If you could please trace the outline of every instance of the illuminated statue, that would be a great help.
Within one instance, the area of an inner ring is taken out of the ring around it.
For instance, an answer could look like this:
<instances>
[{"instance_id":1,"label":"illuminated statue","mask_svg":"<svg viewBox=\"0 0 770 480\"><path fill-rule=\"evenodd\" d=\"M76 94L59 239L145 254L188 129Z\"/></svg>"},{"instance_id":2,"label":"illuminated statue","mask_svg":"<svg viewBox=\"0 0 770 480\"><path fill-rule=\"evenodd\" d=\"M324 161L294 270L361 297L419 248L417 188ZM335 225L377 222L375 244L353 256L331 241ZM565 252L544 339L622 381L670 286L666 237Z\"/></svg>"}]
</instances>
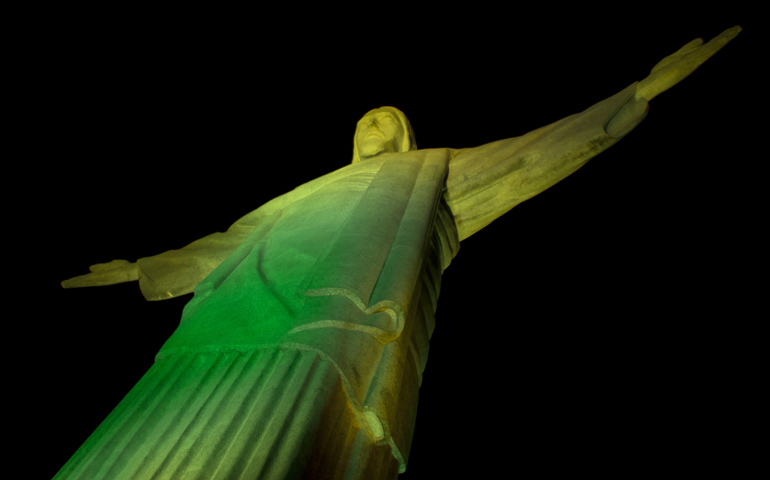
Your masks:
<instances>
[{"instance_id":1,"label":"illuminated statue","mask_svg":"<svg viewBox=\"0 0 770 480\"><path fill-rule=\"evenodd\" d=\"M735 26L705 45L695 40L659 63L648 77L582 112L519 137L466 149L417 149L411 127L403 113L391 106L372 110L360 120L355 134L353 163L274 199L236 222L227 232L210 235L183 248L133 262L119 260L91 267L92 273L62 282L65 287L105 285L136 280L148 300L162 300L195 291L177 330L158 353L155 364L64 467L56 478L156 478L160 479L299 478L393 478L407 467L422 371L425 367L442 272L456 254L461 242L518 204L554 185L627 134L645 117L648 101L680 81L734 37L741 29Z\"/></svg>"}]
</instances>

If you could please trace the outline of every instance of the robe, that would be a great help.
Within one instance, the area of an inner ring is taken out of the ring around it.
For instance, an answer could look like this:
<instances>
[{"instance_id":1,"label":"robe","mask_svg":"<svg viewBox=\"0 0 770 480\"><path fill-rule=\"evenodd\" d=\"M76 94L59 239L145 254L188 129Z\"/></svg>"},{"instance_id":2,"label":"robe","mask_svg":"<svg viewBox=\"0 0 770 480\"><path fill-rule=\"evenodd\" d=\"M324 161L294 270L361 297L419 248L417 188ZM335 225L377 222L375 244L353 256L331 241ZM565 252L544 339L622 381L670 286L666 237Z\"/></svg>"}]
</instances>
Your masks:
<instances>
[{"instance_id":1,"label":"robe","mask_svg":"<svg viewBox=\"0 0 770 480\"><path fill-rule=\"evenodd\" d=\"M138 260L140 288L149 300L196 292L185 308L179 327L159 351L154 365L54 478L156 478L160 479L303 478L344 478L393 479L407 467L422 374L426 364L443 270L450 264L462 241L516 205L564 178L631 130L646 115L647 103L634 100L635 84L581 113L521 136L469 149L428 149L382 155L339 169L273 200L235 223L227 232L208 236L181 249Z\"/></svg>"}]
</instances>

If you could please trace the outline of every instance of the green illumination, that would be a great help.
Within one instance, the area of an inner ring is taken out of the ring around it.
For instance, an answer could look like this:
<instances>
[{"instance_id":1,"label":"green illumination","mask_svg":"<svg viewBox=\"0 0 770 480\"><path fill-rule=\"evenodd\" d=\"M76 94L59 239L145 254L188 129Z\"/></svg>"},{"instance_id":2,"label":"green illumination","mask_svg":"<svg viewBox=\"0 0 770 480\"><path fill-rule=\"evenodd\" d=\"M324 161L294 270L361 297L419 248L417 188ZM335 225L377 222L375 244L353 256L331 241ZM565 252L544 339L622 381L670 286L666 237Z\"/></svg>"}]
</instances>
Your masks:
<instances>
[{"instance_id":1,"label":"green illumination","mask_svg":"<svg viewBox=\"0 0 770 480\"><path fill-rule=\"evenodd\" d=\"M61 470L56 479L113 479L348 478L389 479L404 471L408 462L422 374L426 364L442 274L457 253L461 242L512 208L557 183L632 130L646 116L648 100L678 82L739 32L733 28L703 47L693 42L656 66L650 77L577 114L522 136L467 149L416 149L413 130L403 113L391 106L370 111L360 121L355 135L353 163L284 194L237 221L227 232L213 234L180 249L130 262L120 260L91 267L92 273L62 282L65 287L95 286L137 280L147 299L162 300L194 291L195 295L185 307L179 327L159 351L154 365Z\"/></svg>"}]
</instances>

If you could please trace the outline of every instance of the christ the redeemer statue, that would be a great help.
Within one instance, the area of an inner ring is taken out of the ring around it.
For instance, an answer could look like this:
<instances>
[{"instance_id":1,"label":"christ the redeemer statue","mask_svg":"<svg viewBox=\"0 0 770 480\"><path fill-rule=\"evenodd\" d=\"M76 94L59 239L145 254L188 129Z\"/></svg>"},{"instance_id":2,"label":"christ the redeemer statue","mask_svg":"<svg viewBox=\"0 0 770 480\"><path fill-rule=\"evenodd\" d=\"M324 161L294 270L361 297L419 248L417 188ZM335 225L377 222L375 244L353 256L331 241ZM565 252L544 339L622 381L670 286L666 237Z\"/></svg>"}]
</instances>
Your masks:
<instances>
[{"instance_id":1,"label":"christ the redeemer statue","mask_svg":"<svg viewBox=\"0 0 770 480\"><path fill-rule=\"evenodd\" d=\"M578 114L520 136L469 149L417 149L410 124L402 112L389 106L369 111L356 126L353 163L272 200L236 222L227 232L212 234L185 247L129 263L121 260L91 267L91 273L62 282L65 287L95 286L137 280L147 300L158 300L196 292L184 310L179 327L160 350L152 367L61 470L55 479L238 479L328 478L393 479L407 467L422 372L426 364L442 272L457 253L460 243L518 204L551 187L627 134L647 115L648 102L689 74L741 31L736 26L706 44L696 39L659 63L645 79Z\"/></svg>"}]
</instances>

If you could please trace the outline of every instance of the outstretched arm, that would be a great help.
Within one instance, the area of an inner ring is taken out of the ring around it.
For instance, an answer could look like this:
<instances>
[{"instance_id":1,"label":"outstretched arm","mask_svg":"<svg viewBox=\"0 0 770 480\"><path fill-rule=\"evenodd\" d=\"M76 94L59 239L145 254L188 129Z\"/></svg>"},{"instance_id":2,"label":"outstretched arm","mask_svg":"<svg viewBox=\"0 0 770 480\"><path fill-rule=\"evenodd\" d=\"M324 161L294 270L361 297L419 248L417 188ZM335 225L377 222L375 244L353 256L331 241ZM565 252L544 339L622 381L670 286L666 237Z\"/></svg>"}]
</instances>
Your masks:
<instances>
[{"instance_id":1,"label":"outstretched arm","mask_svg":"<svg viewBox=\"0 0 770 480\"><path fill-rule=\"evenodd\" d=\"M191 293L196 285L201 281L238 247L253 229L239 221L226 232L211 234L177 250L172 250L150 257L141 258L134 264L123 259L89 266L90 273L74 277L61 282L62 287L69 288L104 286L138 280L143 294L149 300L161 300Z\"/></svg>"},{"instance_id":2,"label":"outstretched arm","mask_svg":"<svg viewBox=\"0 0 770 480\"><path fill-rule=\"evenodd\" d=\"M700 39L694 40L657 64L648 77L584 111L519 137L503 140L474 148L453 151L449 169L446 199L455 216L461 241L480 230L518 204L536 195L562 180L624 136L645 118L648 107L648 101L682 80L737 35L741 29L737 26L724 32L705 45Z\"/></svg>"},{"instance_id":3,"label":"outstretched arm","mask_svg":"<svg viewBox=\"0 0 770 480\"><path fill-rule=\"evenodd\" d=\"M253 234L264 234L265 226L270 224L269 218L275 218L286 207L347 175L347 170L343 168L297 187L293 190L272 200L236 221L225 233L217 232L195 241L179 249L167 251L157 255L141 258L136 263L120 260L90 266L90 273L62 281L63 288L102 286L138 280L142 292L147 300L163 300L194 292L196 286L218 267L243 243Z\"/></svg>"},{"instance_id":4,"label":"outstretched arm","mask_svg":"<svg viewBox=\"0 0 770 480\"><path fill-rule=\"evenodd\" d=\"M143 294L149 300L161 300L191 293L198 284L233 252L251 233L270 209L263 207L239 219L225 232L217 232L195 241L184 247L141 259L134 263L123 260L115 260L105 263L93 265L89 268L90 273L74 277L61 283L64 288L71 288L103 286L138 280Z\"/></svg>"}]
</instances>

